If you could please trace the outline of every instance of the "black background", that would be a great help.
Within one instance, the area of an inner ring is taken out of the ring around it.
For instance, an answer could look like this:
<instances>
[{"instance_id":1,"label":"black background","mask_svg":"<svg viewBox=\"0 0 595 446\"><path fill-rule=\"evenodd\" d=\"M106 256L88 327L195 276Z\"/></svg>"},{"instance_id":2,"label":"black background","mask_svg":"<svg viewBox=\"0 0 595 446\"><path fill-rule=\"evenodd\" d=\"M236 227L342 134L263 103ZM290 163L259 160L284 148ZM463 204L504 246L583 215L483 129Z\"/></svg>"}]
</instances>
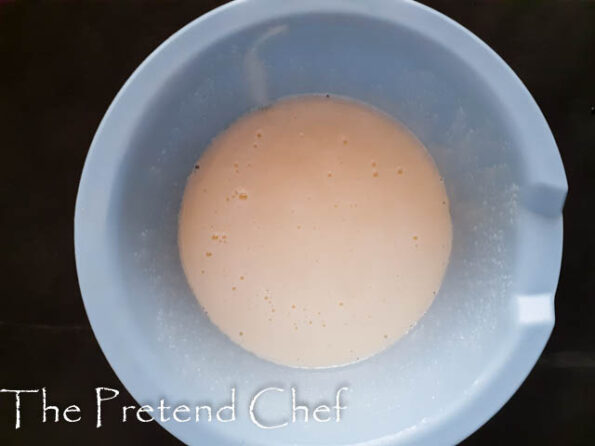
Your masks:
<instances>
[{"instance_id":1,"label":"black background","mask_svg":"<svg viewBox=\"0 0 595 446\"><path fill-rule=\"evenodd\" d=\"M0 444L95 444L141 442L153 444L180 444L156 423L120 422L117 413L106 412L103 429L94 429L94 388L101 385L122 390L118 404L135 404L113 372L99 348L84 312L76 277L73 250L73 219L75 196L84 159L94 133L111 100L132 71L162 41L186 23L224 2L211 1L91 2L0 1L0 145L2 152L2 297L0 303L0 388L48 388L50 404L79 404L84 416L80 423L41 423L40 395L23 397L22 429L14 431L14 397L0 393ZM463 443L469 446L507 443L577 445L595 444L595 242L593 216L595 181L595 2L583 1L429 1L424 2L460 22L496 50L518 74L539 104L552 129L564 161L570 188L564 214L564 256L556 303L556 327L542 357L522 387L495 417Z\"/></svg>"}]
</instances>

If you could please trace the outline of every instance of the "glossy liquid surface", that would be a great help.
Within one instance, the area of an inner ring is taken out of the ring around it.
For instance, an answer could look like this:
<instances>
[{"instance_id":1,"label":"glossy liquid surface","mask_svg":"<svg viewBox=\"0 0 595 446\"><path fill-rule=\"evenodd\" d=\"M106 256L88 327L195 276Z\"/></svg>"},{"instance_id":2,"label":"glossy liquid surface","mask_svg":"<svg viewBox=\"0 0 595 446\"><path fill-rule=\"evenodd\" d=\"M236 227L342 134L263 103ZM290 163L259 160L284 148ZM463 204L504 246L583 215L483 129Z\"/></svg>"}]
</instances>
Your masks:
<instances>
[{"instance_id":1,"label":"glossy liquid surface","mask_svg":"<svg viewBox=\"0 0 595 446\"><path fill-rule=\"evenodd\" d=\"M300 367L325 367L350 363L376 354L404 335L428 309L440 287L451 251L452 230L447 195L438 170L422 144L400 124L380 112L356 102L324 96L303 96L282 100L265 109L244 115L214 140L198 162L186 186L179 223L180 256L190 286L213 323L231 339L262 358L281 364Z\"/></svg>"}]
</instances>

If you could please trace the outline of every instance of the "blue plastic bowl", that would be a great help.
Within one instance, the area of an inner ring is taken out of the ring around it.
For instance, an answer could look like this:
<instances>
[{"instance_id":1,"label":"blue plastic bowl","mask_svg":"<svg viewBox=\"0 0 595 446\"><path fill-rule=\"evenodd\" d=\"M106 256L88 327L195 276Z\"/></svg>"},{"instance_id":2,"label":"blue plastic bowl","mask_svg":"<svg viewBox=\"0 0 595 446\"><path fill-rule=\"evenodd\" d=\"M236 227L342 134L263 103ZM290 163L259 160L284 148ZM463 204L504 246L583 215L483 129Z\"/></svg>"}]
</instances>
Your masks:
<instances>
[{"instance_id":1,"label":"blue plastic bowl","mask_svg":"<svg viewBox=\"0 0 595 446\"><path fill-rule=\"evenodd\" d=\"M521 384L542 351L554 324L553 304L562 251L562 207L568 186L554 139L536 103L509 67L477 37L446 17L416 2L389 0L302 0L298 1L242 0L226 5L192 22L161 45L132 75L109 108L95 136L85 164L76 205L75 234L77 268L85 307L100 345L120 379L139 403L156 405L162 397L168 405L210 403L216 408L230 400L230 388L236 387L236 421L162 422L163 426L185 443L207 445L249 444L270 445L301 444L451 444L463 439L490 418ZM209 141L243 113L285 96L306 93L330 93L351 97L382 109L408 126L429 149L444 177L451 203L454 231L452 258L440 294L415 329L389 349L368 360L350 366L319 370L292 369L261 360L232 343L208 321L185 282L177 251L177 217L187 176ZM342 396L347 407L340 422L291 422L284 428L263 430L251 421L248 408L252 395L270 385L285 389L260 400L258 414L273 424L291 416L290 385L296 388L300 402L333 404L338 387L350 387Z\"/></svg>"}]
</instances>

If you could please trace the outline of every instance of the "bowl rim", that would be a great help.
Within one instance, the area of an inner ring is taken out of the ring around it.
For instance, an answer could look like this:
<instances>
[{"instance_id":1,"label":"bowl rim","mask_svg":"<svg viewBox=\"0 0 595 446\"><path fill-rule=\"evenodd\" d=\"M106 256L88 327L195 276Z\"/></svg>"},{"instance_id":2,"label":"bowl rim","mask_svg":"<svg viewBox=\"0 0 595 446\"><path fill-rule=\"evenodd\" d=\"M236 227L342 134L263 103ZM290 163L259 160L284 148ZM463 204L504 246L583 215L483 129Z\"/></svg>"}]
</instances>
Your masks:
<instances>
[{"instance_id":1,"label":"bowl rim","mask_svg":"<svg viewBox=\"0 0 595 446\"><path fill-rule=\"evenodd\" d=\"M105 224L112 180L125 143L109 148L110 141L129 121L118 119L125 105L141 99L141 87L157 83L168 74L157 69L158 65L175 64L179 54L192 49L207 48L219 38L261 21L301 14L323 13L356 15L390 22L396 26L406 26L444 44L481 76L516 122L517 136L523 147L522 162L527 166L528 194L537 193L546 204L545 208L526 209L525 217L540 228L539 236L549 247L553 258L546 261L538 256L532 256L537 270L543 270L549 281L547 285L540 284L540 293L547 315L539 324L528 324L522 335L499 360L499 364L485 380L475 383L474 397L462 398L457 405L441 416L419 425L373 441L369 444L437 443L453 444L461 441L484 424L503 406L525 379L540 355L550 335L554 323L553 302L560 270L562 251L562 209L567 190L567 184L563 166L554 138L541 111L524 85L508 65L488 46L464 27L437 11L411 0L369 0L365 2L338 0L286 2L275 0L234 0L215 9L189 23L167 39L145 59L128 79L113 100L96 131L84 164L75 205L74 236L76 266L83 303L93 331L106 358L122 383L137 401L149 400L150 385L142 373L142 368L122 349L119 340L126 334L119 330L119 322L107 317L110 312L109 303L100 297L109 292L109 283L97 276L97 266L85 242L90 237L105 241L103 250L108 251L109 243ZM178 423L159 423L170 433L189 444L196 441L179 428ZM93 168L99 159L110 161L102 172ZM92 185L99 181L107 186L100 192ZM528 290L525 295L532 296L537 293Z\"/></svg>"}]
</instances>

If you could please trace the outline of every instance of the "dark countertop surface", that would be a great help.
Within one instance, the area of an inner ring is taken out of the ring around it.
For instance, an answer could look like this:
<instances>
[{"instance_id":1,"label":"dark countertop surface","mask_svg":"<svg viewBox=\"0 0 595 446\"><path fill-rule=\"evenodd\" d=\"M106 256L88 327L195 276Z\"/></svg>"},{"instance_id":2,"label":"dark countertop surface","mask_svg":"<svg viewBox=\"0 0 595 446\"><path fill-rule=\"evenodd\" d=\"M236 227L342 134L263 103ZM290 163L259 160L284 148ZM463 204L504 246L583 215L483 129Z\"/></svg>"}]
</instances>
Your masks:
<instances>
[{"instance_id":1,"label":"dark countertop surface","mask_svg":"<svg viewBox=\"0 0 595 446\"><path fill-rule=\"evenodd\" d=\"M121 390L120 403L135 404L113 372L102 353L88 323L77 284L73 250L73 219L75 198L82 165L95 130L115 94L135 68L162 41L185 24L223 1L153 1L148 2L128 1L84 2L0 1L0 145L5 163L2 176L3 293L0 309L0 388L17 389L48 387L49 402L63 406L77 403L85 414L94 414L94 387L105 386ZM522 387L496 416L465 441L464 445L528 444L595 445L595 239L593 222L595 198L595 1L426 1L475 33L503 57L524 82L540 106L554 133L566 168L570 190L564 213L564 256L556 303L556 327L542 356ZM78 423L41 423L40 404L23 401L21 430L14 430L14 397L0 393L0 444L125 444L133 442L153 444L181 444L156 423L122 423L115 419L96 430L94 417L88 416Z\"/></svg>"}]
</instances>

